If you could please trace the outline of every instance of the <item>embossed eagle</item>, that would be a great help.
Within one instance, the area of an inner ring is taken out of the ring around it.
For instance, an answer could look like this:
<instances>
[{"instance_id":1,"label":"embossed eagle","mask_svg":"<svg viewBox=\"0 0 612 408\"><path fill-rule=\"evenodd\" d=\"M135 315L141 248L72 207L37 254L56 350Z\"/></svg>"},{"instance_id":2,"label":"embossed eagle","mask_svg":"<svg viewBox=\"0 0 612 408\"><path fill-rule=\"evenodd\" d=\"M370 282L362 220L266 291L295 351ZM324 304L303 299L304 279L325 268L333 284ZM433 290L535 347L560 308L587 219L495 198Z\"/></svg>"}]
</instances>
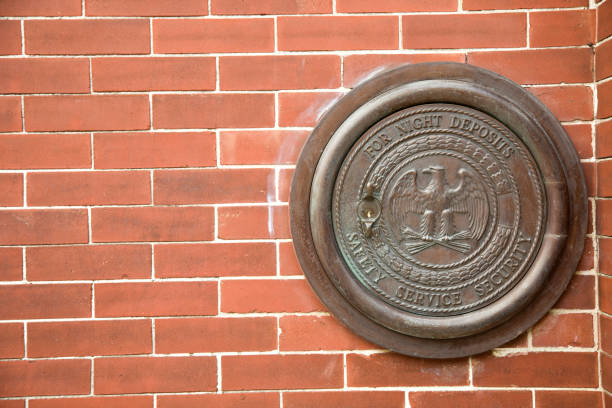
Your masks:
<instances>
[{"instance_id":1,"label":"embossed eagle","mask_svg":"<svg viewBox=\"0 0 612 408\"><path fill-rule=\"evenodd\" d=\"M460 168L457 173L458 183L453 187L449 186L446 179L446 168L439 166L429 166L420 172L432 175L428 184L424 189L419 188L417 181L418 174L416 170L409 170L398 180L390 198L391 204L391 214L393 222L400 227L401 232L406 240L405 244L409 252L414 254L435 245L440 245L459 252L466 253L471 249L471 245L465 240L479 240L486 227L489 209L488 199L482 182L470 171L464 168ZM458 232L454 222L455 214L465 214L467 218L467 228ZM417 231L409 226L411 217L410 213L420 215L420 220Z\"/></svg>"}]
</instances>

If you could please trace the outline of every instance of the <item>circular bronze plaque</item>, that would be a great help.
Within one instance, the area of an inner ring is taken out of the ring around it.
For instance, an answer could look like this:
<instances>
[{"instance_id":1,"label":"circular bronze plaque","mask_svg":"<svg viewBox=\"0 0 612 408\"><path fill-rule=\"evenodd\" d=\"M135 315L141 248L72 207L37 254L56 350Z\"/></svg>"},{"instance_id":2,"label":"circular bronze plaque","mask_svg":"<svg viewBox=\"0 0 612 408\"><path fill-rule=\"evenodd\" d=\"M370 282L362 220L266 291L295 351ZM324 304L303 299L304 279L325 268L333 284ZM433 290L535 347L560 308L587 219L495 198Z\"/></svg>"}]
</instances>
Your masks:
<instances>
[{"instance_id":1,"label":"circular bronze plaque","mask_svg":"<svg viewBox=\"0 0 612 408\"><path fill-rule=\"evenodd\" d=\"M312 287L332 312L357 333L374 342L401 353L426 357L456 357L484 351L514 338L542 317L558 298L571 278L581 253L586 229L586 195L582 169L572 145L558 121L536 98L512 82L493 73L466 64L440 63L411 65L383 73L350 92L333 107L314 130L301 154L294 177L291 199L292 232L298 258Z\"/></svg>"}]
</instances>

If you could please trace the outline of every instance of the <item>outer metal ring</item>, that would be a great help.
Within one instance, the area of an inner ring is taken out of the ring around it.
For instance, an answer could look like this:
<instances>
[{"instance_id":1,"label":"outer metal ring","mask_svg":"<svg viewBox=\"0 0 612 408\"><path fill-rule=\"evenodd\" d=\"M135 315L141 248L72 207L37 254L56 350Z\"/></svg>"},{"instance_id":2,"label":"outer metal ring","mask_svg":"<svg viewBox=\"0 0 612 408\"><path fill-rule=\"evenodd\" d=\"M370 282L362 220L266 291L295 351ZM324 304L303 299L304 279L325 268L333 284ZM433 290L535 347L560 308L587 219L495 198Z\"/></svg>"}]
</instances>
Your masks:
<instances>
[{"instance_id":1,"label":"outer metal ring","mask_svg":"<svg viewBox=\"0 0 612 408\"><path fill-rule=\"evenodd\" d=\"M447 63L433 63L406 66L382 73L356 88L335 104L312 132L300 156L293 179L290 204L291 226L297 256L311 286L333 314L359 335L386 348L408 355L435 358L458 357L482 352L500 345L518 336L541 318L557 300L571 279L582 252L586 227L587 205L585 181L577 154L564 130L552 113L532 95L513 82L492 72L465 64ZM334 182L341 163L355 141L370 127L388 115L408 107L428 103L450 103L468 106L492 116L513 131L529 149L540 168L546 191L548 205L544 239L530 270L509 293L485 308L462 315L441 318L412 315L385 304L368 293L354 280L336 245L331 225L331 205Z\"/></svg>"}]
</instances>

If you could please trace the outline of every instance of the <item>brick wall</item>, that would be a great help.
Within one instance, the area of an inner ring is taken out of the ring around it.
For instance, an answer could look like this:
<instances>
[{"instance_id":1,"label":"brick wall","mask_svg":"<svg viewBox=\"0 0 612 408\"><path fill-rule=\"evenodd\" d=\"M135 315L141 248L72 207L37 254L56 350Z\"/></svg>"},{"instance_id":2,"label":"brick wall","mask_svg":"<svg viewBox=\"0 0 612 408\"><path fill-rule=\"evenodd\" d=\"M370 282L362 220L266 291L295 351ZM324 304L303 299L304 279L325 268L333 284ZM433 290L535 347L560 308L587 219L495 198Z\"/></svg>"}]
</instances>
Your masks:
<instances>
[{"instance_id":1,"label":"brick wall","mask_svg":"<svg viewBox=\"0 0 612 408\"><path fill-rule=\"evenodd\" d=\"M612 182L609 177L612 173L612 149L612 77L612 0L605 0L597 7L597 41L595 49L595 88L597 96L596 131L596 156L598 177L597 202L599 253L599 295L600 315L599 319L600 329L600 357L601 379L606 407L612 407L612 234L610 216L612 212Z\"/></svg>"},{"instance_id":2,"label":"brick wall","mask_svg":"<svg viewBox=\"0 0 612 408\"><path fill-rule=\"evenodd\" d=\"M612 47L612 0L597 3L587 0L79 0L0 0L0 233L0 408L105 407L165 408L212 407L406 407L603 408L602 389L612 390L612 240L612 224L605 212L612 212L612 118ZM390 65L438 60L467 62L494 70L522 84L546 103L564 124L582 159L590 193L589 233L580 267L568 290L551 312L525 335L491 353L455 360L424 360L394 355L353 335L328 314L307 285L293 255L287 217L289 182L299 149L324 108L371 73Z\"/></svg>"}]
</instances>

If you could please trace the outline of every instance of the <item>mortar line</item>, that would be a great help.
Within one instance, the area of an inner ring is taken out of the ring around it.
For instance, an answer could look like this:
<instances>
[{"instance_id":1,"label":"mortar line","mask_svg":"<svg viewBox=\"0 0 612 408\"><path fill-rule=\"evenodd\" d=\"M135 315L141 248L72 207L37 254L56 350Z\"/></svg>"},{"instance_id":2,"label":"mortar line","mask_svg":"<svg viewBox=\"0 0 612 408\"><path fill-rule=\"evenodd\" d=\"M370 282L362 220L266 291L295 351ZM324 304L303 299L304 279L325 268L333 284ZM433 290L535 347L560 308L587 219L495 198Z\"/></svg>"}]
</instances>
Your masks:
<instances>
[{"instance_id":1,"label":"mortar line","mask_svg":"<svg viewBox=\"0 0 612 408\"><path fill-rule=\"evenodd\" d=\"M95 358L93 357L91 357L90 362L90 371L91 369L90 376L90 396L94 396L94 364Z\"/></svg>"},{"instance_id":2,"label":"mortar line","mask_svg":"<svg viewBox=\"0 0 612 408\"><path fill-rule=\"evenodd\" d=\"M19 18L20 20L21 40L21 55L22 57L26 55L25 50L25 35L24 20L23 18Z\"/></svg>"},{"instance_id":3,"label":"mortar line","mask_svg":"<svg viewBox=\"0 0 612 408\"><path fill-rule=\"evenodd\" d=\"M337 12L335 9L335 0L333 0L334 7L331 13L311 14L296 13L279 15L277 14L220 14L177 16L91 16L87 15L65 16L0 16L0 20L18 20L22 19L35 21L54 20L75 20L79 21L98 20L147 20L152 18L156 20L200 20L204 21L217 20L228 20L249 18L252 19L270 19L274 16L287 17L307 17L344 16L367 16L378 17L402 15L414 15L418 16L429 15L460 14L504 14L528 11L574 11L589 10L591 6L559 7L547 7L533 8L529 7L517 8L470 10L463 9L454 11L418 11L404 12L400 11L396 12ZM462 5L462 0L458 3Z\"/></svg>"},{"instance_id":4,"label":"mortar line","mask_svg":"<svg viewBox=\"0 0 612 408\"><path fill-rule=\"evenodd\" d=\"M325 55L373 55L382 54L397 55L399 50L403 54L441 54L470 52L521 51L537 50L541 51L552 50L562 50L591 49L590 45L554 45L556 46L536 47L528 48L524 46L520 47L493 47L473 48L469 47L459 48L407 48L400 50L396 48L378 49L360 49L326 50L307 49L301 50L256 51L232 52L198 52L174 53L170 52L150 54L146 53L126 54L115 54L111 53L101 54L84 53L80 54L30 54L22 55L18 54L1 56L6 60L23 58L28 59L80 59L93 57L106 58L114 57L119 58L148 58L152 56L172 58L230 56L267 56L284 55L297 56L302 55L306 56ZM612 37L612 35L599 43L602 44ZM411 14L396 14L400 17Z\"/></svg>"},{"instance_id":5,"label":"mortar line","mask_svg":"<svg viewBox=\"0 0 612 408\"><path fill-rule=\"evenodd\" d=\"M152 355L156 355L156 320L155 318L151 318L151 333L152 339L151 337L152 345Z\"/></svg>"},{"instance_id":6,"label":"mortar line","mask_svg":"<svg viewBox=\"0 0 612 408\"><path fill-rule=\"evenodd\" d=\"M215 76L215 89L218 93L220 90L220 56L215 56L215 71L216 69Z\"/></svg>"},{"instance_id":7,"label":"mortar line","mask_svg":"<svg viewBox=\"0 0 612 408\"><path fill-rule=\"evenodd\" d=\"M154 193L155 189L154 188L154 170L152 169L147 171L149 171L149 177L150 197L150 205L153 206L154 206L155 202L155 198Z\"/></svg>"},{"instance_id":8,"label":"mortar line","mask_svg":"<svg viewBox=\"0 0 612 408\"><path fill-rule=\"evenodd\" d=\"M95 284L93 281L91 284L91 318L94 319L95 319L96 316L95 311L95 305L96 301L95 294Z\"/></svg>"},{"instance_id":9,"label":"mortar line","mask_svg":"<svg viewBox=\"0 0 612 408\"><path fill-rule=\"evenodd\" d=\"M220 355L216 355L217 373L217 393L220 394L222 393L222 366L221 357Z\"/></svg>"},{"instance_id":10,"label":"mortar line","mask_svg":"<svg viewBox=\"0 0 612 408\"><path fill-rule=\"evenodd\" d=\"M25 118L25 97L24 95L20 95L21 107L21 122L22 128L20 132L18 133L24 134L26 133Z\"/></svg>"},{"instance_id":11,"label":"mortar line","mask_svg":"<svg viewBox=\"0 0 612 408\"><path fill-rule=\"evenodd\" d=\"M23 340L24 344L24 359L27 360L28 358L28 340L27 342L28 336L28 324L25 322L23 322L23 328L24 336Z\"/></svg>"},{"instance_id":12,"label":"mortar line","mask_svg":"<svg viewBox=\"0 0 612 408\"><path fill-rule=\"evenodd\" d=\"M274 16L273 21L273 26L274 46L274 53L276 53L279 51L278 46L278 16Z\"/></svg>"},{"instance_id":13,"label":"mortar line","mask_svg":"<svg viewBox=\"0 0 612 408\"><path fill-rule=\"evenodd\" d=\"M402 16L398 16L398 46L399 50L402 50L404 46L403 43L403 20Z\"/></svg>"},{"instance_id":14,"label":"mortar line","mask_svg":"<svg viewBox=\"0 0 612 408\"><path fill-rule=\"evenodd\" d=\"M528 11L526 13L526 47L529 48L531 47L530 31L531 25L531 20L530 22L531 17L531 13L532 12Z\"/></svg>"},{"instance_id":15,"label":"mortar line","mask_svg":"<svg viewBox=\"0 0 612 408\"><path fill-rule=\"evenodd\" d=\"M22 282L27 282L27 265L26 252L26 248L25 246L21 248L22 250Z\"/></svg>"},{"instance_id":16,"label":"mortar line","mask_svg":"<svg viewBox=\"0 0 612 408\"><path fill-rule=\"evenodd\" d=\"M22 203L22 207L28 207L27 192L28 187L27 178L28 173L26 170L23 174L23 180L22 178L23 187L22 185L23 192Z\"/></svg>"}]
</instances>

